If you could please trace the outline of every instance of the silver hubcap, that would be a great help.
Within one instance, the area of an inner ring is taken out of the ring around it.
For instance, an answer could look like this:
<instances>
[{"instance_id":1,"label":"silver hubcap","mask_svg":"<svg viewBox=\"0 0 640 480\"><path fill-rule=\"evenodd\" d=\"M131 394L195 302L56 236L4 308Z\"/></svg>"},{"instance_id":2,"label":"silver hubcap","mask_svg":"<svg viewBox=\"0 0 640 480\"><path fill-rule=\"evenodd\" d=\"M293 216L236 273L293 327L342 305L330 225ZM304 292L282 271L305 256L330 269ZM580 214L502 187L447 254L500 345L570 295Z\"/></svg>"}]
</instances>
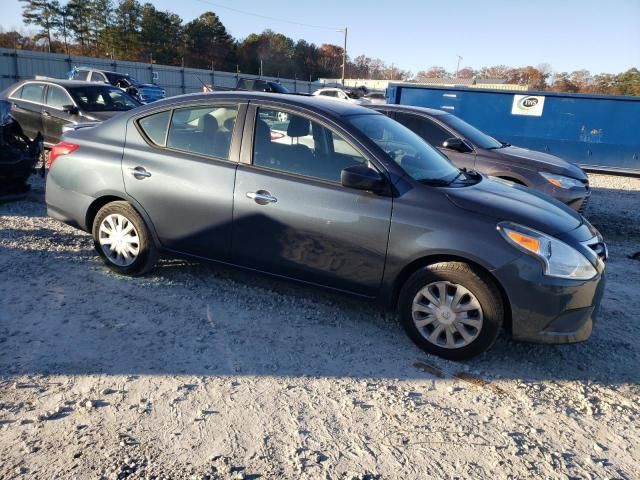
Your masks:
<instances>
[{"instance_id":1,"label":"silver hubcap","mask_svg":"<svg viewBox=\"0 0 640 480\"><path fill-rule=\"evenodd\" d=\"M140 247L140 243L138 234L133 224L125 217L119 214L110 214L101 223L99 231L99 243L103 252L110 261L116 265L124 267L131 265L139 255Z\"/></svg>"},{"instance_id":2,"label":"silver hubcap","mask_svg":"<svg viewBox=\"0 0 640 480\"><path fill-rule=\"evenodd\" d=\"M468 289L460 285L445 281L439 281L428 284L417 293L412 304L412 317L414 324L425 339L438 347L452 349L460 348L468 345L478 337L482 328L483 318L482 309L478 300Z\"/></svg>"}]
</instances>

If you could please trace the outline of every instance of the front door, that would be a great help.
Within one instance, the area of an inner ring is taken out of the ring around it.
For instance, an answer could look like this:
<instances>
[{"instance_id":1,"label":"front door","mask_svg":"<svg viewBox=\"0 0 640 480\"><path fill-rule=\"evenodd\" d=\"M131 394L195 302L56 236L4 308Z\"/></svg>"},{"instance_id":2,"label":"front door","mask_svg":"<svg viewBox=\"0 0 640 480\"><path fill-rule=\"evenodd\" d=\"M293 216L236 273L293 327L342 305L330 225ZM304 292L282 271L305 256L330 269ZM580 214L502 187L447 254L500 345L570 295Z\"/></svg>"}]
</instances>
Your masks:
<instances>
[{"instance_id":1,"label":"front door","mask_svg":"<svg viewBox=\"0 0 640 480\"><path fill-rule=\"evenodd\" d=\"M234 263L285 276L371 296L376 295L383 275L393 199L369 192L344 188L340 182L340 174L343 168L361 163L374 167L356 147L333 129L303 115L275 108L260 107L256 116L252 165L239 164L234 197L234 218L232 255Z\"/></svg>"},{"instance_id":2,"label":"front door","mask_svg":"<svg viewBox=\"0 0 640 480\"><path fill-rule=\"evenodd\" d=\"M229 259L234 185L240 136L236 129L237 120L244 107L236 105L204 105L200 104L189 107L163 111L131 122L128 127L126 144L122 165L126 192L139 203L150 218L162 245L167 248L175 251L212 259L225 260Z\"/></svg>"}]
</instances>

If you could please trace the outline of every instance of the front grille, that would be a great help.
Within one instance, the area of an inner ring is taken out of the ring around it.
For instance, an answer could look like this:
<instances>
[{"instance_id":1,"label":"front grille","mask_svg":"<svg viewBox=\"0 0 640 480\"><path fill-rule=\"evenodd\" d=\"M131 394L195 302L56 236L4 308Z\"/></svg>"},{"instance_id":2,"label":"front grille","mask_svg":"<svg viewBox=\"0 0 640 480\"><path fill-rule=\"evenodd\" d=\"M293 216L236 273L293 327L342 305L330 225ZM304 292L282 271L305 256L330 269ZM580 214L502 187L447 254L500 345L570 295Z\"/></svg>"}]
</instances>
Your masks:
<instances>
[{"instance_id":1,"label":"front grille","mask_svg":"<svg viewBox=\"0 0 640 480\"><path fill-rule=\"evenodd\" d=\"M584 198L584 199L578 210L578 214L579 213L582 215L584 215L585 210L586 211L590 197L590 195L589 195Z\"/></svg>"},{"instance_id":2,"label":"front grille","mask_svg":"<svg viewBox=\"0 0 640 480\"><path fill-rule=\"evenodd\" d=\"M606 244L598 239L598 237L593 237L592 239L584 243L587 247L594 251L599 258L605 263L608 259L608 250Z\"/></svg>"}]
</instances>

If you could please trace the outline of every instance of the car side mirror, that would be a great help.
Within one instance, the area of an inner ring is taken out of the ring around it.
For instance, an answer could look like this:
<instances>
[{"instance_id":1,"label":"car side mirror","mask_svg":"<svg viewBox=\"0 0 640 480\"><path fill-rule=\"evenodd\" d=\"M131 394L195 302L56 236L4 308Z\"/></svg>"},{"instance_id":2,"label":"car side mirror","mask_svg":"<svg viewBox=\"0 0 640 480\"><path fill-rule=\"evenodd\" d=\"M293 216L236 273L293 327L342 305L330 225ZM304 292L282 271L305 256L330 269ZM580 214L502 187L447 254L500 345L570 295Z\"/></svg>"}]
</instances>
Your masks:
<instances>
[{"instance_id":1,"label":"car side mirror","mask_svg":"<svg viewBox=\"0 0 640 480\"><path fill-rule=\"evenodd\" d=\"M459 138L454 137L448 139L443 142L442 147L448 149L460 152L461 153L467 153L472 151L473 149L467 142Z\"/></svg>"},{"instance_id":2,"label":"car side mirror","mask_svg":"<svg viewBox=\"0 0 640 480\"><path fill-rule=\"evenodd\" d=\"M63 105L62 107L62 111L68 113L72 115L75 115L79 113L79 112L78 108L74 105Z\"/></svg>"},{"instance_id":3,"label":"car side mirror","mask_svg":"<svg viewBox=\"0 0 640 480\"><path fill-rule=\"evenodd\" d=\"M341 172L341 184L346 187L361 190L371 191L378 193L384 191L386 183L384 177L377 171L365 165L356 165L345 168Z\"/></svg>"}]
</instances>

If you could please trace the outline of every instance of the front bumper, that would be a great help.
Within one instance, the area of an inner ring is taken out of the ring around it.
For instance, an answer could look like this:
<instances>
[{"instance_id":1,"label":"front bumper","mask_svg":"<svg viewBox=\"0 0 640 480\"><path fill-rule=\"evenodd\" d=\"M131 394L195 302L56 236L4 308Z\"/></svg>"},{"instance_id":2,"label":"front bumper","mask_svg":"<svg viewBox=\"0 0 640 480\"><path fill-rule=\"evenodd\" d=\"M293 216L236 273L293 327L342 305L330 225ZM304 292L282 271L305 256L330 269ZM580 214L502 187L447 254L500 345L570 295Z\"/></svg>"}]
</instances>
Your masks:
<instances>
[{"instance_id":1,"label":"front bumper","mask_svg":"<svg viewBox=\"0 0 640 480\"><path fill-rule=\"evenodd\" d=\"M540 262L529 255L525 255L493 272L503 287L510 303L512 334L514 340L539 343L556 344L582 342L590 337L603 293L605 284L605 274L603 269L596 277L587 281L572 280L550 277L543 274Z\"/></svg>"},{"instance_id":2,"label":"front bumper","mask_svg":"<svg viewBox=\"0 0 640 480\"><path fill-rule=\"evenodd\" d=\"M539 190L566 204L571 208L583 214L586 209L591 193L589 185L587 184L583 187L579 187L567 189L556 187L547 182L538 187Z\"/></svg>"}]
</instances>

